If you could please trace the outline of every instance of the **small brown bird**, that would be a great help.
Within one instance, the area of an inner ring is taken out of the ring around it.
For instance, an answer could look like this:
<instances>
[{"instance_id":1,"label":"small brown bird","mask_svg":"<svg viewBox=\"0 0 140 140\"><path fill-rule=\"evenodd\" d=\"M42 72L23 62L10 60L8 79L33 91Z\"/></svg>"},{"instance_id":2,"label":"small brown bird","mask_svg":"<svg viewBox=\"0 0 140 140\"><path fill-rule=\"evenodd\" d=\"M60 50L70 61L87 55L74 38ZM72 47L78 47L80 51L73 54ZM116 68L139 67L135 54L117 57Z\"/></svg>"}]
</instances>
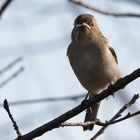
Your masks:
<instances>
[{"instance_id":1,"label":"small brown bird","mask_svg":"<svg viewBox=\"0 0 140 140\"><path fill-rule=\"evenodd\" d=\"M83 87L89 91L89 98L93 97L103 90L109 86L109 84L113 83L118 80L121 76L118 66L118 63L116 54L114 50L110 45L107 40L102 34L100 30L97 25L95 18L92 15L88 14L82 14L77 17L74 23L74 27L71 35L72 41L68 48L67 53L69 60L75 74L79 80ZM97 114L100 102L87 109L86 113L85 122L89 121L93 121L97 119ZM94 125L89 125L83 128L85 130L92 130Z\"/></svg>"}]
</instances>

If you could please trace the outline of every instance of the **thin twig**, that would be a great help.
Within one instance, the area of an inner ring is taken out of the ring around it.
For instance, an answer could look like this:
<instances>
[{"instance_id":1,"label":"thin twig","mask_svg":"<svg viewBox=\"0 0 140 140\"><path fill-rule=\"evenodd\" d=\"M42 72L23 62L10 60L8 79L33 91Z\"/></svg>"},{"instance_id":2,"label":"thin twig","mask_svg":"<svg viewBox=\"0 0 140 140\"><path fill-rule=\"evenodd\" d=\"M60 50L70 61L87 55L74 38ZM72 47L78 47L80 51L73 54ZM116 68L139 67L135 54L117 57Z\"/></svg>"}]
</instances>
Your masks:
<instances>
[{"instance_id":1,"label":"thin twig","mask_svg":"<svg viewBox=\"0 0 140 140\"><path fill-rule=\"evenodd\" d=\"M14 66L19 62L21 62L23 58L21 57L16 58L14 61L11 62L6 66L0 70L0 75L1 75L6 72Z\"/></svg>"},{"instance_id":2,"label":"thin twig","mask_svg":"<svg viewBox=\"0 0 140 140\"><path fill-rule=\"evenodd\" d=\"M121 118L109 123L108 121L107 124L109 124L109 125L117 123L124 120L128 119L132 117L140 114L140 111L137 111L137 112L130 114L132 113L129 113L125 116Z\"/></svg>"},{"instance_id":3,"label":"thin twig","mask_svg":"<svg viewBox=\"0 0 140 140\"><path fill-rule=\"evenodd\" d=\"M87 122L65 122L60 125L61 127L70 126L77 126L86 127L88 125L92 124L100 126L112 125L122 121L125 120L129 119L130 118L135 116L140 115L140 111L137 111L137 112L130 114L132 113L129 113L125 116L119 119L115 120L111 122L106 121L105 123L100 121L101 120L96 119L98 120Z\"/></svg>"},{"instance_id":4,"label":"thin twig","mask_svg":"<svg viewBox=\"0 0 140 140\"><path fill-rule=\"evenodd\" d=\"M17 135L19 139L22 135L21 132L20 132L16 122L13 117L11 113L9 107L8 102L5 98L3 105L4 109L7 111L8 115L11 120L13 124L13 126L17 134Z\"/></svg>"},{"instance_id":5,"label":"thin twig","mask_svg":"<svg viewBox=\"0 0 140 140\"><path fill-rule=\"evenodd\" d=\"M101 14L106 15L108 15L118 17L140 17L140 13L127 12L125 13L118 13L106 10L101 9L96 7L92 4L87 2L88 1L78 0L69 0L69 1L81 6L82 6L89 9Z\"/></svg>"},{"instance_id":6,"label":"thin twig","mask_svg":"<svg viewBox=\"0 0 140 140\"><path fill-rule=\"evenodd\" d=\"M25 100L17 101L9 102L10 107L11 106L24 105L30 104L41 103L45 102L43 103L50 102L55 102L64 101L64 102L69 100L76 101L80 99L85 97L85 96L84 92L83 94L75 95L76 96L71 96L57 97L44 98L40 99ZM0 107L4 106L2 105L4 104L0 104Z\"/></svg>"},{"instance_id":7,"label":"thin twig","mask_svg":"<svg viewBox=\"0 0 140 140\"><path fill-rule=\"evenodd\" d=\"M70 126L79 126L86 127L87 125L94 124L101 126L103 126L107 124L105 123L104 123L97 119L98 120L86 122L65 122L60 125L61 127Z\"/></svg>"},{"instance_id":8,"label":"thin twig","mask_svg":"<svg viewBox=\"0 0 140 140\"><path fill-rule=\"evenodd\" d=\"M119 117L121 116L122 112L123 112L133 104L135 103L135 102L139 97L138 93L137 95L134 95L132 99L130 100L132 101L130 101L121 108L113 117L109 120L107 124L100 129L90 140L94 140L104 132L104 131L109 125L110 124Z\"/></svg>"},{"instance_id":9,"label":"thin twig","mask_svg":"<svg viewBox=\"0 0 140 140\"><path fill-rule=\"evenodd\" d=\"M20 68L9 77L1 83L0 84L0 88L2 88L4 86L16 77L22 72L23 72L24 68L25 67L22 67Z\"/></svg>"},{"instance_id":10,"label":"thin twig","mask_svg":"<svg viewBox=\"0 0 140 140\"><path fill-rule=\"evenodd\" d=\"M10 4L13 0L6 0L0 8L0 17L1 17L6 9Z\"/></svg>"},{"instance_id":11,"label":"thin twig","mask_svg":"<svg viewBox=\"0 0 140 140\"><path fill-rule=\"evenodd\" d=\"M123 88L130 83L136 79L140 77L140 69L138 69L136 70L130 74L119 80L114 84L107 89L102 92L94 97L95 98L91 98L86 101L85 102L70 110L60 116L45 124L39 127L24 135L19 139L20 138L16 138L16 140L31 140L42 135L46 132L56 128L60 127L60 123L61 125L64 121L65 122L71 118L77 115L86 109L104 99L110 95L111 95L117 91Z\"/></svg>"}]
</instances>

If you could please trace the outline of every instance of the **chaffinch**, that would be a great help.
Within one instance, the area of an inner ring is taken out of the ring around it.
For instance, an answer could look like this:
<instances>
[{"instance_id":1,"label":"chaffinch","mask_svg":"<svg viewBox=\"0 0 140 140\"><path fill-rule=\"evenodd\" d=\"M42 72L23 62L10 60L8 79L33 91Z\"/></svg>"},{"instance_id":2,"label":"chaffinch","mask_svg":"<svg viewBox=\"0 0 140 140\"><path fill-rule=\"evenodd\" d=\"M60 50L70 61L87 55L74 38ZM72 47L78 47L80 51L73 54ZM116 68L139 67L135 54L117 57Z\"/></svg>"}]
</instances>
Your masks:
<instances>
[{"instance_id":1,"label":"chaffinch","mask_svg":"<svg viewBox=\"0 0 140 140\"><path fill-rule=\"evenodd\" d=\"M80 82L83 87L89 91L89 98L94 96L98 94L101 91L108 87L110 83L113 83L118 80L121 76L118 66L118 63L116 54L114 50L110 45L107 40L102 34L98 26L97 25L95 17L89 14L83 14L81 15L80 15L76 18L74 23L74 27L72 31L71 38L72 40L68 48L67 53L71 66L76 76ZM88 121L92 121L96 120L97 115L100 103L98 103L90 107L86 112L85 122ZM94 125L89 125L83 128L85 130L92 130Z\"/></svg>"}]
</instances>

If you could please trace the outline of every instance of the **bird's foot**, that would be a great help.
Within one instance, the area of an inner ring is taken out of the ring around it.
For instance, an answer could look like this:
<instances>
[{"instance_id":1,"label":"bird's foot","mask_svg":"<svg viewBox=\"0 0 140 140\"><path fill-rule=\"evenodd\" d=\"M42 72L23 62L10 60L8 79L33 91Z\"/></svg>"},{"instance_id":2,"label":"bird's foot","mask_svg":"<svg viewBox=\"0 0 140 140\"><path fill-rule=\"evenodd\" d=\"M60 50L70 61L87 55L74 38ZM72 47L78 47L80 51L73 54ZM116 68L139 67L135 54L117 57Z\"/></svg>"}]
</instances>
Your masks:
<instances>
[{"instance_id":1,"label":"bird's foot","mask_svg":"<svg viewBox=\"0 0 140 140\"><path fill-rule=\"evenodd\" d=\"M112 95L113 99L115 97L115 93L113 93Z\"/></svg>"},{"instance_id":2,"label":"bird's foot","mask_svg":"<svg viewBox=\"0 0 140 140\"><path fill-rule=\"evenodd\" d=\"M109 86L107 87L111 89L113 88L113 82L110 82ZM112 97L114 98L115 97L115 93L111 94Z\"/></svg>"}]
</instances>

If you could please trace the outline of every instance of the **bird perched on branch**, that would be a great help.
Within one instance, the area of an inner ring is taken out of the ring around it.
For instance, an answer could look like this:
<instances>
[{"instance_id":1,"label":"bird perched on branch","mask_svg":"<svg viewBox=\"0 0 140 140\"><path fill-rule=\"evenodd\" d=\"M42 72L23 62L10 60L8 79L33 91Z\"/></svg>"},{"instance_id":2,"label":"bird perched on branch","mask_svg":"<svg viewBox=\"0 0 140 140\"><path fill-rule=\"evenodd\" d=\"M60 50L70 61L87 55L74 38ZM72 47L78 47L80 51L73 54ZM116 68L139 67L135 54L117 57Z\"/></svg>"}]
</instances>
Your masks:
<instances>
[{"instance_id":1,"label":"bird perched on branch","mask_svg":"<svg viewBox=\"0 0 140 140\"><path fill-rule=\"evenodd\" d=\"M112 83L116 82L121 76L118 66L118 63L116 54L114 50L110 45L107 40L102 34L98 26L97 25L95 17L89 14L83 14L81 15L80 15L76 18L74 23L74 27L72 31L71 38L72 40L68 48L67 53L71 66L75 74L83 87L89 91L89 98L93 97L106 88ZM100 103L97 103L90 108L86 110L85 122L89 121L93 121L97 119L97 115ZM88 125L83 128L85 130L92 130L94 125Z\"/></svg>"}]
</instances>

